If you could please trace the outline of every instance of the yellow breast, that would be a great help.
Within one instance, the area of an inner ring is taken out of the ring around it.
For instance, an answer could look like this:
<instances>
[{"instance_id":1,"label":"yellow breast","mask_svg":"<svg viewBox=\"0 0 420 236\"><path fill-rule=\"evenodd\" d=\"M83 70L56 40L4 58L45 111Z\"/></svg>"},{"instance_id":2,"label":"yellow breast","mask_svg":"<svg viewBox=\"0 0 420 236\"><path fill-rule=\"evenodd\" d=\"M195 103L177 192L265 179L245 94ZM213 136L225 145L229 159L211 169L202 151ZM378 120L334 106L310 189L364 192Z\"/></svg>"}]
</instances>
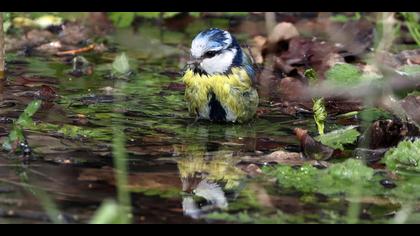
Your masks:
<instances>
[{"instance_id":1,"label":"yellow breast","mask_svg":"<svg viewBox=\"0 0 420 236\"><path fill-rule=\"evenodd\" d=\"M187 70L183 77L183 81L186 86L185 97L188 104L190 113L195 114L203 118L208 119L209 111L208 105L211 98L211 94L214 94L227 113L227 121L237 122L236 121L242 122L251 118L255 115L256 109L258 105L258 96L257 91L253 88L251 79L245 70L240 68L232 68L231 73L227 75L222 74L210 75L202 75L195 73L191 70Z\"/></svg>"}]
</instances>

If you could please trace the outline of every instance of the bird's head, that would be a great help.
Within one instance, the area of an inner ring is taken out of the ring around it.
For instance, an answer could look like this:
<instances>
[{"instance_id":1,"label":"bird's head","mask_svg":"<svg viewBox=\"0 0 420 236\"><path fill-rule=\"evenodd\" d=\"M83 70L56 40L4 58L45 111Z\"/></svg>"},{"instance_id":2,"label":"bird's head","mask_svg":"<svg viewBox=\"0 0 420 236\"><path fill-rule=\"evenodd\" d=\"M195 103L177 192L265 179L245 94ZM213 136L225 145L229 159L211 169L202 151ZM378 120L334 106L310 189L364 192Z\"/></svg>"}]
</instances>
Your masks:
<instances>
[{"instance_id":1,"label":"bird's head","mask_svg":"<svg viewBox=\"0 0 420 236\"><path fill-rule=\"evenodd\" d=\"M212 28L201 32L196 36L192 42L191 49L191 60L187 63L190 69L197 73L204 74L221 74L226 72L233 66L240 66L242 62L242 50L234 37L229 32L214 28Z\"/></svg>"}]
</instances>

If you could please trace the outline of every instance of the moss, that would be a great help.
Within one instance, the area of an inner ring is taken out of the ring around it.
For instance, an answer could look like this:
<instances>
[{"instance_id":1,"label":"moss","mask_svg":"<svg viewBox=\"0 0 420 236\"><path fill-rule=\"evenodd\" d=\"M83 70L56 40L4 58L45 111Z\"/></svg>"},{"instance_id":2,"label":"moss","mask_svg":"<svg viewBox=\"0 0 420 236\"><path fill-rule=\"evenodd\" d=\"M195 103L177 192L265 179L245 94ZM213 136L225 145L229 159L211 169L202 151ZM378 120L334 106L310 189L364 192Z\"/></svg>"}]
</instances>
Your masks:
<instances>
[{"instance_id":1,"label":"moss","mask_svg":"<svg viewBox=\"0 0 420 236\"><path fill-rule=\"evenodd\" d=\"M398 146L394 148L392 148L386 153L383 161L389 169L396 172L401 173L408 171L420 172L420 139L413 142L407 141L400 142Z\"/></svg>"},{"instance_id":2,"label":"moss","mask_svg":"<svg viewBox=\"0 0 420 236\"><path fill-rule=\"evenodd\" d=\"M318 169L308 164L306 164L296 169L289 166L267 167L262 170L269 175L276 177L279 185L284 188L289 189L294 189L306 193L319 193L328 195L332 194L347 193L352 193L355 187L361 187L364 191L374 193L381 187L377 182L373 180L374 170L368 167L359 160L353 159L349 159L342 163L332 164L328 169Z\"/></svg>"}]
</instances>

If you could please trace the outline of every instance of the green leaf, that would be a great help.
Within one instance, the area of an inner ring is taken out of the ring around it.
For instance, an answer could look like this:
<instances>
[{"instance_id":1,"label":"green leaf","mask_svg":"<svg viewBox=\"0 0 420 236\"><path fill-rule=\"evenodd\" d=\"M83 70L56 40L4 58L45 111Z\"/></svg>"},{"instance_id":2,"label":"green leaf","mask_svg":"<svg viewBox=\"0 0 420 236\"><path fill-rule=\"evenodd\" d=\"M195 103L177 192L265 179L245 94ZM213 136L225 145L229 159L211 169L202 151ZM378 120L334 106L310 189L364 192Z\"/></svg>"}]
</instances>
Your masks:
<instances>
[{"instance_id":1,"label":"green leaf","mask_svg":"<svg viewBox=\"0 0 420 236\"><path fill-rule=\"evenodd\" d=\"M112 70L114 74L121 75L125 75L130 72L130 67L128 59L125 53L121 53L121 54L117 56L112 64Z\"/></svg>"},{"instance_id":2,"label":"green leaf","mask_svg":"<svg viewBox=\"0 0 420 236\"><path fill-rule=\"evenodd\" d=\"M361 133L356 130L356 126L349 126L343 129L337 130L336 130L326 134L315 137L315 139L325 145L335 149L344 150L343 144L353 144L357 139L360 135L360 134Z\"/></svg>"},{"instance_id":3,"label":"green leaf","mask_svg":"<svg viewBox=\"0 0 420 236\"><path fill-rule=\"evenodd\" d=\"M357 20L361 19L361 16L360 12L355 12L355 15L351 17L347 16L343 14L337 14L330 17L330 20L334 22L345 23L350 20Z\"/></svg>"},{"instance_id":4,"label":"green leaf","mask_svg":"<svg viewBox=\"0 0 420 236\"><path fill-rule=\"evenodd\" d=\"M336 22L344 23L350 20L350 18L345 15L341 14L336 14L338 15L331 16L330 19L331 21Z\"/></svg>"},{"instance_id":5,"label":"green leaf","mask_svg":"<svg viewBox=\"0 0 420 236\"><path fill-rule=\"evenodd\" d=\"M323 98L321 98L314 101L313 109L314 115L314 119L317 125L319 134L322 135L324 134L324 124L327 118L327 114Z\"/></svg>"},{"instance_id":6,"label":"green leaf","mask_svg":"<svg viewBox=\"0 0 420 236\"><path fill-rule=\"evenodd\" d=\"M100 208L96 211L90 223L93 224L123 224L128 222L130 221L127 221L128 217L124 214L122 213L124 212L118 204L114 201L112 201L108 200L108 201L103 202Z\"/></svg>"},{"instance_id":7,"label":"green leaf","mask_svg":"<svg viewBox=\"0 0 420 236\"><path fill-rule=\"evenodd\" d=\"M14 143L19 142L24 140L23 129L19 126L13 126L13 127L8 137L4 141L2 146L3 150L8 151L12 151Z\"/></svg>"},{"instance_id":8,"label":"green leaf","mask_svg":"<svg viewBox=\"0 0 420 236\"><path fill-rule=\"evenodd\" d=\"M32 117L39 109L42 103L42 101L40 100L34 100L36 101L32 101L25 109L18 119L15 124L24 127L28 127L32 125L33 124Z\"/></svg>"},{"instance_id":9,"label":"green leaf","mask_svg":"<svg viewBox=\"0 0 420 236\"><path fill-rule=\"evenodd\" d=\"M362 121L372 122L381 119L391 119L392 117L392 115L390 113L378 108L368 108L358 112L358 113Z\"/></svg>"},{"instance_id":10,"label":"green leaf","mask_svg":"<svg viewBox=\"0 0 420 236\"><path fill-rule=\"evenodd\" d=\"M246 16L250 13L246 12L224 12L222 13L226 16Z\"/></svg>"},{"instance_id":11,"label":"green leaf","mask_svg":"<svg viewBox=\"0 0 420 236\"><path fill-rule=\"evenodd\" d=\"M159 17L161 14L161 12L136 12L136 15L144 18L155 19L159 18Z\"/></svg>"},{"instance_id":12,"label":"green leaf","mask_svg":"<svg viewBox=\"0 0 420 236\"><path fill-rule=\"evenodd\" d=\"M163 18L170 18L175 16L181 13L182 12L164 12L163 14Z\"/></svg>"},{"instance_id":13,"label":"green leaf","mask_svg":"<svg viewBox=\"0 0 420 236\"><path fill-rule=\"evenodd\" d=\"M50 26L55 26L63 24L63 21L61 17L59 17L52 15L46 15L39 17L36 19L34 21L36 25L43 29L47 28Z\"/></svg>"},{"instance_id":14,"label":"green leaf","mask_svg":"<svg viewBox=\"0 0 420 236\"><path fill-rule=\"evenodd\" d=\"M390 170L394 171L398 171L399 173L410 172L420 172L420 140L415 140L414 142L408 141L403 141L399 143L397 147L389 149L385 156L383 161Z\"/></svg>"},{"instance_id":15,"label":"green leaf","mask_svg":"<svg viewBox=\"0 0 420 236\"><path fill-rule=\"evenodd\" d=\"M25 115L29 117L31 117L38 111L42 104L42 101L40 100L35 100L31 102L25 109L23 113Z\"/></svg>"},{"instance_id":16,"label":"green leaf","mask_svg":"<svg viewBox=\"0 0 420 236\"><path fill-rule=\"evenodd\" d=\"M202 12L189 12L189 15L195 17L200 17L201 13Z\"/></svg>"},{"instance_id":17,"label":"green leaf","mask_svg":"<svg viewBox=\"0 0 420 236\"><path fill-rule=\"evenodd\" d=\"M418 14L415 12L401 12L401 13L406 20L406 23L405 21L407 28L408 28L411 35L417 44L418 45L420 45L420 26L418 23Z\"/></svg>"},{"instance_id":18,"label":"green leaf","mask_svg":"<svg viewBox=\"0 0 420 236\"><path fill-rule=\"evenodd\" d=\"M327 81L331 82L336 85L341 86L353 86L359 84L361 81L362 72L355 66L347 63L338 63L331 68L325 73Z\"/></svg>"},{"instance_id":19,"label":"green leaf","mask_svg":"<svg viewBox=\"0 0 420 236\"><path fill-rule=\"evenodd\" d=\"M129 27L131 25L135 18L135 13L133 12L110 12L112 13L108 13L110 19L116 27L121 28Z\"/></svg>"},{"instance_id":20,"label":"green leaf","mask_svg":"<svg viewBox=\"0 0 420 236\"><path fill-rule=\"evenodd\" d=\"M306 77L309 79L309 82L312 86L318 79L318 77L314 69L310 68L310 69L305 70L304 75Z\"/></svg>"}]
</instances>

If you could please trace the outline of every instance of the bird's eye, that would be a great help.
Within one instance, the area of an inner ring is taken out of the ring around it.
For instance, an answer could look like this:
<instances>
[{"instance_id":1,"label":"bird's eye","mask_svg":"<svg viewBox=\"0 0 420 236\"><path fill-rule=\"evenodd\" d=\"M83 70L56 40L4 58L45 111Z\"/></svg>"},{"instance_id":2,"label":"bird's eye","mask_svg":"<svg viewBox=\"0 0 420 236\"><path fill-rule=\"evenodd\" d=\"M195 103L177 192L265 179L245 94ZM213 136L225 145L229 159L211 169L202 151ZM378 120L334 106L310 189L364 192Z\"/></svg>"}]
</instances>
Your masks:
<instances>
[{"instance_id":1,"label":"bird's eye","mask_svg":"<svg viewBox=\"0 0 420 236\"><path fill-rule=\"evenodd\" d=\"M214 57L217 53L217 51L207 51L204 55L204 57L209 58Z\"/></svg>"}]
</instances>

